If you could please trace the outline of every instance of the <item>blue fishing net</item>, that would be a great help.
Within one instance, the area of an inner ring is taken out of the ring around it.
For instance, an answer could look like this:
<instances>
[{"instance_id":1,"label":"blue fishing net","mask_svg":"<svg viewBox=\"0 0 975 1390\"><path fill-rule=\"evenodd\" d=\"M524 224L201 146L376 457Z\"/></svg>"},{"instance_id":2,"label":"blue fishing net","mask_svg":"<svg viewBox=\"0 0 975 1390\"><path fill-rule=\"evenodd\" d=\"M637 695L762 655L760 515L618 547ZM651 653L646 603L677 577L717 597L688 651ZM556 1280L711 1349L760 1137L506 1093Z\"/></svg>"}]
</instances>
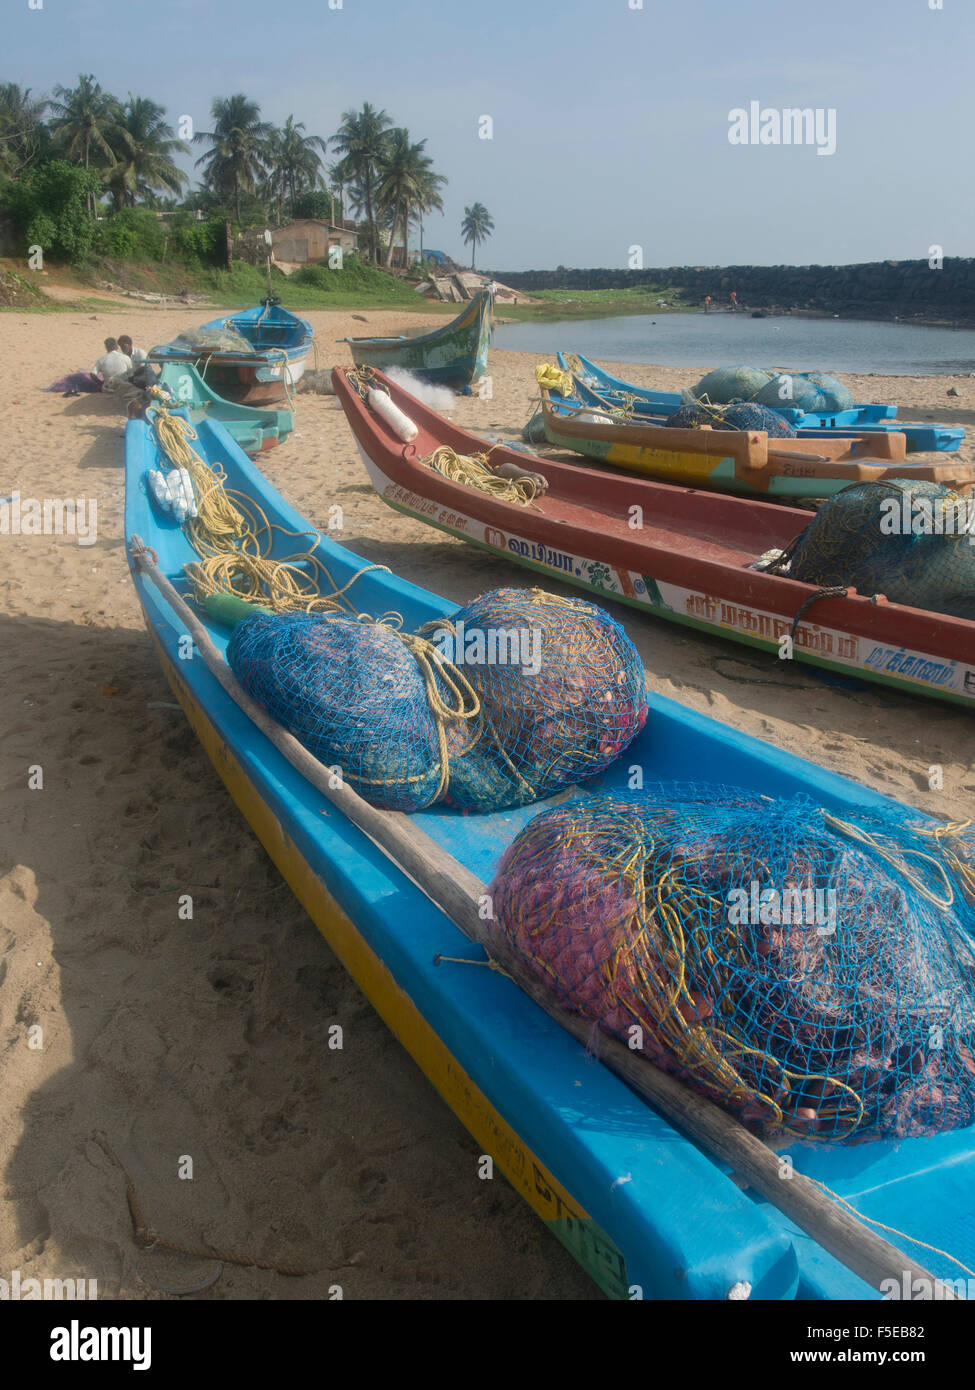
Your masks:
<instances>
[{"instance_id":1,"label":"blue fishing net","mask_svg":"<svg viewBox=\"0 0 975 1390\"><path fill-rule=\"evenodd\" d=\"M848 388L837 378L831 374L818 372L809 372L804 374L808 381L818 388L823 402L821 409L826 412L840 412L850 409L854 405L852 394Z\"/></svg>"},{"instance_id":2,"label":"blue fishing net","mask_svg":"<svg viewBox=\"0 0 975 1390\"><path fill-rule=\"evenodd\" d=\"M679 409L666 419L665 426L673 428L698 428L709 426L715 429L764 431L772 438L797 438L797 431L779 414L763 406L750 402L733 402L724 406L705 406L699 403L685 402Z\"/></svg>"},{"instance_id":3,"label":"blue fishing net","mask_svg":"<svg viewBox=\"0 0 975 1390\"><path fill-rule=\"evenodd\" d=\"M696 429L704 427L719 428L721 420L720 408L708 408L696 403L685 402L673 413L665 419L664 424L668 428Z\"/></svg>"},{"instance_id":4,"label":"blue fishing net","mask_svg":"<svg viewBox=\"0 0 975 1390\"><path fill-rule=\"evenodd\" d=\"M450 777L447 800L465 810L481 812L534 802L604 770L641 730L648 714L644 672L641 659L621 626L600 609L581 600L562 598L536 590L499 589L483 595L458 613L450 626L438 625L445 651L452 652L480 699L481 709L477 719L447 724Z\"/></svg>"},{"instance_id":5,"label":"blue fishing net","mask_svg":"<svg viewBox=\"0 0 975 1390\"><path fill-rule=\"evenodd\" d=\"M344 781L375 806L412 812L442 798L467 811L485 812L539 800L605 769L641 729L647 716L644 671L638 655L621 626L593 605L532 590L496 590L474 601L453 620L428 624L422 634L401 634L383 626L317 614L297 613L254 616L236 626L226 656L243 688L323 763L340 769Z\"/></svg>"},{"instance_id":6,"label":"blue fishing net","mask_svg":"<svg viewBox=\"0 0 975 1390\"><path fill-rule=\"evenodd\" d=\"M735 401L756 403L774 410L795 409L815 413L846 410L853 405L851 393L834 375L819 372L799 373L782 372L746 366L734 366L715 369L705 375L692 390L695 397L706 399L714 404L727 404Z\"/></svg>"},{"instance_id":7,"label":"blue fishing net","mask_svg":"<svg viewBox=\"0 0 975 1390\"><path fill-rule=\"evenodd\" d=\"M299 612L249 618L234 628L226 658L244 689L323 763L340 768L342 779L374 806L411 812L431 803L441 790L441 762L438 726L430 708L426 683L416 660L397 635L387 627ZM439 694L447 692L437 677Z\"/></svg>"},{"instance_id":8,"label":"blue fishing net","mask_svg":"<svg viewBox=\"0 0 975 1390\"><path fill-rule=\"evenodd\" d=\"M823 1141L928 1135L975 1121L975 831L934 825L913 812L862 810L831 814L805 798L775 800L708 784L667 784L633 794L569 804L537 815L512 843L491 885L493 949L519 956L560 1001L757 1128Z\"/></svg>"},{"instance_id":9,"label":"blue fishing net","mask_svg":"<svg viewBox=\"0 0 975 1390\"><path fill-rule=\"evenodd\" d=\"M739 430L765 431L771 438L797 438L797 431L780 415L773 410L753 402L731 403L723 412L724 427Z\"/></svg>"},{"instance_id":10,"label":"blue fishing net","mask_svg":"<svg viewBox=\"0 0 975 1390\"><path fill-rule=\"evenodd\" d=\"M696 398L704 398L716 405L726 404L732 401L755 400L761 391L774 381L775 374L766 369L744 366L733 366L714 369L703 377L691 390Z\"/></svg>"},{"instance_id":11,"label":"blue fishing net","mask_svg":"<svg viewBox=\"0 0 975 1390\"><path fill-rule=\"evenodd\" d=\"M970 528L975 518L971 502L938 483L904 478L850 485L823 503L790 552L789 577L821 587L836 586L854 588L864 595L884 594L889 600L962 618L975 618L975 535Z\"/></svg>"},{"instance_id":12,"label":"blue fishing net","mask_svg":"<svg viewBox=\"0 0 975 1390\"><path fill-rule=\"evenodd\" d=\"M812 412L821 411L826 407L823 395L813 383L800 373L773 373L769 383L759 390L753 399L758 403L773 409L794 409Z\"/></svg>"}]
</instances>

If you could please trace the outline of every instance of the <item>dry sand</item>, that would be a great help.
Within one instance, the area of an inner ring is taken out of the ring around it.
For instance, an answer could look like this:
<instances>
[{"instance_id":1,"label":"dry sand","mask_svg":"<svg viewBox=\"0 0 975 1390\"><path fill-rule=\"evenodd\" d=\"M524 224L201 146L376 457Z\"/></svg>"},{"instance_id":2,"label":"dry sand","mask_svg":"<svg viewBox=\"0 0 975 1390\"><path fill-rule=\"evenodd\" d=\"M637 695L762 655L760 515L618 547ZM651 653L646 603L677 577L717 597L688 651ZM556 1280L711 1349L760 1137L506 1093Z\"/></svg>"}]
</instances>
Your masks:
<instances>
[{"instance_id":1,"label":"dry sand","mask_svg":"<svg viewBox=\"0 0 975 1390\"><path fill-rule=\"evenodd\" d=\"M378 1019L295 902L199 749L157 666L127 574L122 533L124 416L112 396L65 399L39 390L66 371L89 368L105 335L127 331L146 347L200 321L200 311L136 309L73 315L0 314L2 496L98 498L98 543L85 548L68 537L0 537L0 650L4 667L0 881L0 1277L96 1277L101 1297L322 1298L338 1283L348 1298L596 1298L597 1291L503 1180L479 1181L476 1146ZM878 689L839 690L755 653L619 611L646 662L652 689L941 816L966 817L975 801L971 715ZM529 576L387 509L369 488L343 414L334 399L303 395L294 437L261 464L299 511L323 525L333 502L343 505L349 547L456 601ZM892 399L913 416L975 423L975 380L848 378L858 399ZM519 427L529 415L535 355L493 353L494 400L459 399L453 419L479 429ZM278 1266L267 1271L136 1246L123 1177L113 1152L131 1176L145 1223L178 1245L229 1252ZM338 336L399 328L412 316L364 310L367 327L347 313L312 313L323 366L349 360ZM693 383L697 370L625 367L622 374L674 388ZM194 897L194 920L180 921L176 901L186 891ZM345 1050L328 1050L329 1024L344 1026ZM28 767L43 767L43 789L28 790ZM943 767L943 791L928 788L931 765ZM193 1157L193 1181L177 1176L182 1155Z\"/></svg>"}]
</instances>

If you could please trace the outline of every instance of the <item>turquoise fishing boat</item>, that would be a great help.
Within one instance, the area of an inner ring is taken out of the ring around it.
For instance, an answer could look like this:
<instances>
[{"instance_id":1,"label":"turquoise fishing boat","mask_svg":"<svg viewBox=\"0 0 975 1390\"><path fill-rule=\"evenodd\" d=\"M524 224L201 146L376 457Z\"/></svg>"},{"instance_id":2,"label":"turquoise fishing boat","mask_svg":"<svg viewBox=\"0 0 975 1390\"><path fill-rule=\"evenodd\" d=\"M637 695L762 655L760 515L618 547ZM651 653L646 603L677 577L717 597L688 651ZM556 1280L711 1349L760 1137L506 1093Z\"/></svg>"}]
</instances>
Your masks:
<instances>
[{"instance_id":1,"label":"turquoise fishing boat","mask_svg":"<svg viewBox=\"0 0 975 1390\"><path fill-rule=\"evenodd\" d=\"M195 428L205 419L218 420L244 452L250 456L259 454L286 440L294 428L293 410L252 407L225 400L217 394L201 376L192 363L164 361L157 384L169 392L177 406L186 410Z\"/></svg>"},{"instance_id":2,"label":"turquoise fishing boat","mask_svg":"<svg viewBox=\"0 0 975 1390\"><path fill-rule=\"evenodd\" d=\"M125 520L133 582L164 674L224 783L295 894L382 1017L506 1178L609 1296L619 1299L871 1299L882 1295L742 1183L723 1160L710 1156L647 1104L503 974L451 960L483 961L485 955L372 839L342 814L322 815L323 796L243 710L204 659L186 660L186 619L143 561L152 550L162 576L184 592L183 566L196 558L184 530L149 497L147 473L165 465L152 429L142 420L127 424ZM973 1262L975 1134L969 1129L895 1142L877 1140L850 1147L794 1141L775 1158L820 1181L867 1217ZM655 695L646 728L608 772L570 793L580 799L624 788L635 763L649 780L695 780L703 768L719 770L723 781L772 797L803 793L841 815L859 807L891 807L881 795ZM488 882L505 848L546 803L491 814L463 816L440 805L403 819L478 879ZM385 571L364 571L362 558L322 536L317 551L359 612L400 612L409 630L452 615L456 606ZM294 532L315 531L264 479L217 420L203 419L194 445L207 463L224 471L227 485L259 506L280 532L272 554L283 560L294 551ZM204 613L204 639L224 654L232 631ZM956 1269L945 1255L923 1252L938 1277L953 1279Z\"/></svg>"},{"instance_id":3,"label":"turquoise fishing boat","mask_svg":"<svg viewBox=\"0 0 975 1390\"><path fill-rule=\"evenodd\" d=\"M850 409L823 413L810 412L792 408L775 407L776 413L797 429L798 437L813 439L832 435L837 437L895 432L904 434L908 452L955 452L965 440L965 431L962 427L908 423L897 420L897 407L889 404L854 404ZM648 423L661 424L684 404L681 394L641 387L614 376L584 356L559 352L557 358L560 368L573 373L581 399L597 407L618 406L623 400L631 404L634 414Z\"/></svg>"},{"instance_id":4,"label":"turquoise fishing boat","mask_svg":"<svg viewBox=\"0 0 975 1390\"><path fill-rule=\"evenodd\" d=\"M470 385L485 376L492 331L493 291L488 287L473 297L456 318L435 331L413 337L366 338L352 337L339 340L348 343L355 365L386 369L396 368L408 371L423 380L456 388Z\"/></svg>"}]
</instances>

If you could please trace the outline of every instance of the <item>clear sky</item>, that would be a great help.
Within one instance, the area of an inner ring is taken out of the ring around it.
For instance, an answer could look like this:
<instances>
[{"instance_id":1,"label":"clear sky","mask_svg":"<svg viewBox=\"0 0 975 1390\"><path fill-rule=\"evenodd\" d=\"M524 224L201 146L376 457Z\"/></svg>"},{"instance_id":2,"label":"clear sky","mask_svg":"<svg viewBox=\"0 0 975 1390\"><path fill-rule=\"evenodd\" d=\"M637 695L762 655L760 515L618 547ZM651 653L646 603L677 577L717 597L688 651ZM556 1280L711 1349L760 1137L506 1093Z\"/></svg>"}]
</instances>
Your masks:
<instances>
[{"instance_id":1,"label":"clear sky","mask_svg":"<svg viewBox=\"0 0 975 1390\"><path fill-rule=\"evenodd\" d=\"M478 254L483 267L497 270L575 266L626 266L630 246L641 246L644 265L830 263L925 256L934 242L948 255L974 255L975 12L972 0L896 0L642 0L548 0L340 0L237 0L32 0L0 0L0 78L46 93L90 70L109 91L149 96L166 106L172 124L185 113L206 130L212 98L243 90L278 125L292 112L313 134L332 135L344 110L370 100L427 143L437 171L448 176L444 215L430 218L424 242L463 259L459 226L465 204L480 200L494 217L496 232ZM754 101L766 108L836 108L836 153L821 157L814 146L729 144L729 112ZM492 117L493 140L478 139L478 118Z\"/></svg>"}]
</instances>

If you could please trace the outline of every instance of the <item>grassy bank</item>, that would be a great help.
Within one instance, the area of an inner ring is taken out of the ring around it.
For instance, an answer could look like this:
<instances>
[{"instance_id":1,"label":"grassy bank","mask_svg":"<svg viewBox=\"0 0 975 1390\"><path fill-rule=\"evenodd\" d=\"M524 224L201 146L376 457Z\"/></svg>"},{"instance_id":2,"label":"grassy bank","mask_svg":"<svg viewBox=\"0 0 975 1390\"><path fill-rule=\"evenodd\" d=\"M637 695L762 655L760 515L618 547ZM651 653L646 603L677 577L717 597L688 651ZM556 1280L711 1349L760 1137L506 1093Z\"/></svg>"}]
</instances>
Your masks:
<instances>
[{"instance_id":1,"label":"grassy bank","mask_svg":"<svg viewBox=\"0 0 975 1390\"><path fill-rule=\"evenodd\" d=\"M588 290L584 289L554 289L525 292L541 302L531 305L499 306L501 317L521 321L546 322L604 317L618 315L662 315L667 313L696 311L700 305L684 298L684 292L676 288L650 285L629 288Z\"/></svg>"},{"instance_id":2,"label":"grassy bank","mask_svg":"<svg viewBox=\"0 0 975 1390\"><path fill-rule=\"evenodd\" d=\"M78 268L49 266L44 275L29 271L24 263L11 261L0 264L0 308L49 313L105 308L110 299L117 308L133 301L119 298L120 291L186 300L188 307L234 310L251 307L267 294L266 270L240 261L228 269L189 268L177 264L99 257ZM461 305L428 300L401 279L349 257L341 271L319 265L304 267L289 276L272 269L272 288L285 308L298 312L320 309L399 309L428 314L436 318L454 317ZM683 299L681 291L667 287L643 286L623 289L555 289L536 292L533 305L497 304L497 316L504 321L555 321L644 314L660 315L699 308ZM57 299L46 297L41 290L49 286L57 290Z\"/></svg>"},{"instance_id":3,"label":"grassy bank","mask_svg":"<svg viewBox=\"0 0 975 1390\"><path fill-rule=\"evenodd\" d=\"M267 271L240 261L229 270L194 268L148 262L94 258L81 268L48 266L44 274L29 271L24 263L13 261L0 263L0 309L51 313L103 307L114 294L114 304L132 303L118 298L118 292L159 295L229 310L251 307L267 293ZM306 267L289 277L272 270L272 289L285 307L295 311L336 308L400 309L450 316L458 311L455 305L428 302L403 281L378 269L349 259L342 270L331 271L322 266ZM47 298L42 292L47 286L58 291L58 299ZM74 291L68 299L64 291Z\"/></svg>"}]
</instances>

